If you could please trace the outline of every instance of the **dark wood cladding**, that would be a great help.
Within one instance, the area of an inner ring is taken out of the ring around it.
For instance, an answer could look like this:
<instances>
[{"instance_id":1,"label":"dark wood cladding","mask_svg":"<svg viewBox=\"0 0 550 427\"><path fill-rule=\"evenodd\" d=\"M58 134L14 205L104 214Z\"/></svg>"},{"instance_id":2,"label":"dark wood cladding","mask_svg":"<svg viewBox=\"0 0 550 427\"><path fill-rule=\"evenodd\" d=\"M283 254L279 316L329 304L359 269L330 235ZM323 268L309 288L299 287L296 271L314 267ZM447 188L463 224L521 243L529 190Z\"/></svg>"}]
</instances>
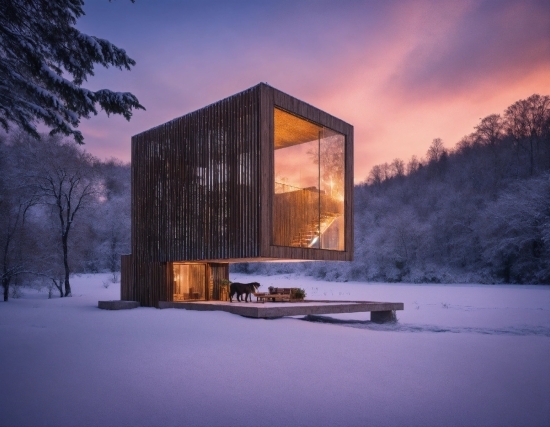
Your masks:
<instances>
[{"instance_id":1,"label":"dark wood cladding","mask_svg":"<svg viewBox=\"0 0 550 427\"><path fill-rule=\"evenodd\" d=\"M257 257L259 253L259 177L260 163L258 137L259 111L258 104L260 90L256 87L132 137L132 253L138 261L159 262Z\"/></svg>"},{"instance_id":2,"label":"dark wood cladding","mask_svg":"<svg viewBox=\"0 0 550 427\"><path fill-rule=\"evenodd\" d=\"M158 301L173 301L173 276L172 263L144 262L139 262L134 257L133 262L133 288L134 296L133 300L139 301L142 306L149 306L158 307Z\"/></svg>"},{"instance_id":3,"label":"dark wood cladding","mask_svg":"<svg viewBox=\"0 0 550 427\"><path fill-rule=\"evenodd\" d=\"M133 271L132 255L121 255L121 300L128 300L133 301L137 300L135 293L135 289L133 286Z\"/></svg>"},{"instance_id":4,"label":"dark wood cladding","mask_svg":"<svg viewBox=\"0 0 550 427\"><path fill-rule=\"evenodd\" d=\"M206 275L211 278L208 287L209 291L208 294L210 300L220 300L220 286L223 280L229 280L229 263L209 263L207 267L209 270Z\"/></svg>"},{"instance_id":5,"label":"dark wood cladding","mask_svg":"<svg viewBox=\"0 0 550 427\"><path fill-rule=\"evenodd\" d=\"M173 277L172 264L165 263L137 262L132 255L122 255L121 260L121 300L139 301L142 306L153 306L157 307L159 301L173 301Z\"/></svg>"},{"instance_id":6,"label":"dark wood cladding","mask_svg":"<svg viewBox=\"0 0 550 427\"><path fill-rule=\"evenodd\" d=\"M121 286L121 299L138 300L143 306L158 306L158 301L173 301L173 262L207 262L207 299L219 299L219 283L228 276L228 262L295 259L312 260L351 260L353 256L353 127L346 123L314 107L264 84L260 84L243 92L132 137L132 254L122 257ZM279 108L345 135L345 196L344 203L345 251L273 245L272 237L272 209L274 201L274 107Z\"/></svg>"}]
</instances>

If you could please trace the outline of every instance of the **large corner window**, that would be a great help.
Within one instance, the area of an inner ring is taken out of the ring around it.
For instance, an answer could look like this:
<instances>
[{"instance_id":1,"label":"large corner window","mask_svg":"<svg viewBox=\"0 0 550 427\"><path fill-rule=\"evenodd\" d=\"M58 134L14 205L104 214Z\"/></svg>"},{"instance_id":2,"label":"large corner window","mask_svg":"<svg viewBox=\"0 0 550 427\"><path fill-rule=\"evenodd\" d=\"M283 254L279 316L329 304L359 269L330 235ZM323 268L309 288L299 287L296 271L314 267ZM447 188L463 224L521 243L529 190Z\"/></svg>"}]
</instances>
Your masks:
<instances>
[{"instance_id":1,"label":"large corner window","mask_svg":"<svg viewBox=\"0 0 550 427\"><path fill-rule=\"evenodd\" d=\"M279 109L275 107L274 114L274 184L272 241L274 245L335 250L344 250L344 209L345 139L344 135Z\"/></svg>"}]
</instances>

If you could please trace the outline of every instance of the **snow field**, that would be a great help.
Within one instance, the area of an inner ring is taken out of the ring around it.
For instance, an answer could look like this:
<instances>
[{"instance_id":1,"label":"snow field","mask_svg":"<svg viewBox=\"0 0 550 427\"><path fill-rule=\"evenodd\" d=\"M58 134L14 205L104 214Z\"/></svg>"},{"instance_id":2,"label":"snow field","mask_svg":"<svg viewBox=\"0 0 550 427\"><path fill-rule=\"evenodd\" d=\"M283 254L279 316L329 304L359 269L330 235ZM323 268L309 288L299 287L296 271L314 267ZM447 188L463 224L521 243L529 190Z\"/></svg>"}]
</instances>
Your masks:
<instances>
[{"instance_id":1,"label":"snow field","mask_svg":"<svg viewBox=\"0 0 550 427\"><path fill-rule=\"evenodd\" d=\"M404 301L406 310L399 312L396 325L371 325L367 313L332 316L315 323L293 318L269 320L244 318L227 313L145 308L123 311L97 310L97 300L119 299L118 285L102 286L107 275L90 275L73 278L73 298L48 300L45 293L26 292L23 297L0 305L0 425L5 426L127 426L193 425L198 426L334 426L393 425L548 426L550 420L550 287L373 284L323 282L297 276L249 276L232 274L231 280L260 281L264 290L270 285L305 288L309 299Z\"/></svg>"}]
</instances>

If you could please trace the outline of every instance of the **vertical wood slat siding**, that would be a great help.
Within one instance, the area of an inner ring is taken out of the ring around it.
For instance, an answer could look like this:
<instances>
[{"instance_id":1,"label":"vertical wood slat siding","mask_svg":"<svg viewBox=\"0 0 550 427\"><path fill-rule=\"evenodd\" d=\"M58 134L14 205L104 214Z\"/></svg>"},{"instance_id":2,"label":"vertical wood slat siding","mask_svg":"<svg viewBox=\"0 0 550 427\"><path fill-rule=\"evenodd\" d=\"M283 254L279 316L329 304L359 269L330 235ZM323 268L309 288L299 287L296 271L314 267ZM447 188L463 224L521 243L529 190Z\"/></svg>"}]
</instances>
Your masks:
<instances>
[{"instance_id":1,"label":"vertical wood slat siding","mask_svg":"<svg viewBox=\"0 0 550 427\"><path fill-rule=\"evenodd\" d=\"M135 300L135 296L133 284L133 271L132 254L128 255L121 255L121 300L128 300L132 301Z\"/></svg>"},{"instance_id":2,"label":"vertical wood slat siding","mask_svg":"<svg viewBox=\"0 0 550 427\"><path fill-rule=\"evenodd\" d=\"M261 255L265 257L270 257L272 223L271 219L272 213L272 198L274 190L273 135L274 128L273 107L273 89L265 85L260 85L260 114L259 133L261 152L261 163L260 178L261 182L260 205L260 241Z\"/></svg>"},{"instance_id":3,"label":"vertical wood slat siding","mask_svg":"<svg viewBox=\"0 0 550 427\"><path fill-rule=\"evenodd\" d=\"M229 280L229 263L209 263L208 265L210 270L211 284L211 288L210 299L215 300L220 300L220 287L222 280Z\"/></svg>"},{"instance_id":4,"label":"vertical wood slat siding","mask_svg":"<svg viewBox=\"0 0 550 427\"><path fill-rule=\"evenodd\" d=\"M171 262L176 261L258 257L259 253L258 202L260 189L258 176L260 148L257 139L259 86L132 137L132 214L133 296L143 305L158 305L158 300L169 301L173 296L171 274ZM241 175L245 167L247 175Z\"/></svg>"},{"instance_id":5,"label":"vertical wood slat siding","mask_svg":"<svg viewBox=\"0 0 550 427\"><path fill-rule=\"evenodd\" d=\"M254 88L138 135L132 140L133 188L133 253L139 260L157 262L255 257L259 256L258 219L257 201L259 197L259 146L255 139L258 113L258 89ZM244 165L248 166L247 175L241 176Z\"/></svg>"},{"instance_id":6,"label":"vertical wood slat siding","mask_svg":"<svg viewBox=\"0 0 550 427\"><path fill-rule=\"evenodd\" d=\"M353 127L314 107L266 85L261 84L248 90L132 137L132 254L126 271L121 278L121 292L144 305L156 306L159 300L170 301L173 295L172 262L181 261L288 259L349 260L353 258ZM273 168L273 109L276 106L344 134L346 138L345 231L345 251L277 246L272 244ZM214 277L210 295L214 297L217 291ZM209 267L215 277L217 267Z\"/></svg>"}]
</instances>

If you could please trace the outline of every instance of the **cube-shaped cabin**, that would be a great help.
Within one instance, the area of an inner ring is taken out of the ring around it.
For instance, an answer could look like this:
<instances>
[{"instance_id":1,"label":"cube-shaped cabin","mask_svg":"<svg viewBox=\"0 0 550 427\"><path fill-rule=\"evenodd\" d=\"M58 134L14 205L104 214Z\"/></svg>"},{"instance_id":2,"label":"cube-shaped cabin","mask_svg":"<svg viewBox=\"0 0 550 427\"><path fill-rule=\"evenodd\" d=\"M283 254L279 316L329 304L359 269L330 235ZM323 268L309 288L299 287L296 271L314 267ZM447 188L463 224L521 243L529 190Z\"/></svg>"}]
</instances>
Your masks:
<instances>
[{"instance_id":1,"label":"cube-shaped cabin","mask_svg":"<svg viewBox=\"0 0 550 427\"><path fill-rule=\"evenodd\" d=\"M158 301L218 300L223 298L220 283L229 276L229 263L295 260L320 260L351 261L353 256L353 126L263 83L240 93L141 133L132 138L132 219L131 254L122 256L121 299L138 301L144 306L158 306Z\"/></svg>"}]
</instances>

